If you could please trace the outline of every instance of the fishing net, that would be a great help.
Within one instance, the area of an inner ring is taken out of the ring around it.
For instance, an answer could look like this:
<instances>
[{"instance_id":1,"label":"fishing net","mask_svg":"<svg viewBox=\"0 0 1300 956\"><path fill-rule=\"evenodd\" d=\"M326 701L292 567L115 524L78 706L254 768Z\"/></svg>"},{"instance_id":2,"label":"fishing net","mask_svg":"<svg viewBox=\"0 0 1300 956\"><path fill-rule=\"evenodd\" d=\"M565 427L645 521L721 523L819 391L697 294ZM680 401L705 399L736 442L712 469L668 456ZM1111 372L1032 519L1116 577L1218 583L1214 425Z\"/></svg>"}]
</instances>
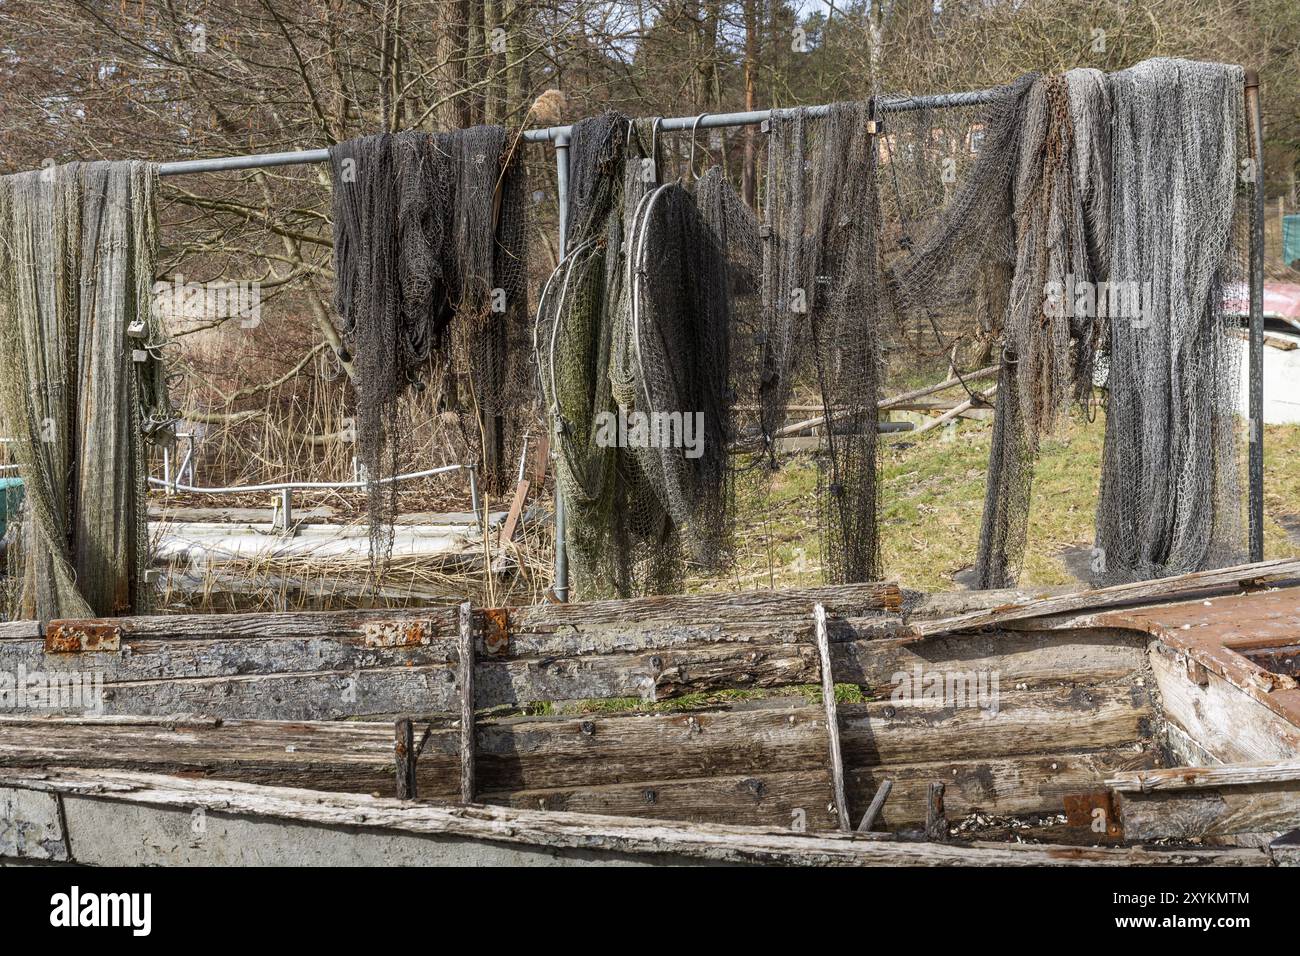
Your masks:
<instances>
[{"instance_id":1,"label":"fishing net","mask_svg":"<svg viewBox=\"0 0 1300 956\"><path fill-rule=\"evenodd\" d=\"M755 211L747 205L718 166L707 170L693 185L696 206L709 231L711 238L726 259L726 275L730 329L728 350L730 393L735 401L731 409L732 448L744 457L755 458L767 448L763 439L761 408L757 403L761 373L761 341L766 319L763 303L764 282L762 229Z\"/></svg>"},{"instance_id":2,"label":"fishing net","mask_svg":"<svg viewBox=\"0 0 1300 956\"><path fill-rule=\"evenodd\" d=\"M693 193L680 183L668 183L649 191L636 203L625 246L625 304L618 311L611 375L621 418L629 422L627 448L630 469L653 490L653 502L633 502L635 526L649 530L660 520L656 512L661 509L686 561L698 568L716 568L723 563L730 539L731 489L728 449L732 396L729 379L730 320L727 259L723 247L700 213ZM657 575L664 582L670 581L670 568Z\"/></svg>"},{"instance_id":3,"label":"fishing net","mask_svg":"<svg viewBox=\"0 0 1300 956\"><path fill-rule=\"evenodd\" d=\"M12 615L43 619L113 615L147 611L146 440L166 441L172 424L161 358L163 332L150 307L159 234L155 206L157 167L137 162L74 164L0 178L0 414L23 479L26 503L16 571L22 583Z\"/></svg>"},{"instance_id":4,"label":"fishing net","mask_svg":"<svg viewBox=\"0 0 1300 956\"><path fill-rule=\"evenodd\" d=\"M557 481L566 508L566 533L573 584L582 597L675 592L689 570L717 570L729 559L731 534L732 474L728 461L734 391L731 380L731 277L727 237L718 230L738 199L713 171L694 184L662 183L653 127L610 113L576 124L571 140L568 254L546 283L540 300L536 340L543 389L557 435Z\"/></svg>"},{"instance_id":5,"label":"fishing net","mask_svg":"<svg viewBox=\"0 0 1300 956\"><path fill-rule=\"evenodd\" d=\"M617 455L597 441L597 428L616 410L609 372L614 320L622 286L618 255L622 242L622 198L630 122L618 113L609 112L574 124L569 148L570 182L567 206L567 251L540 292L534 342L541 385L554 433L556 488L565 510L565 536L572 587L583 598L633 593L625 512L615 507Z\"/></svg>"},{"instance_id":6,"label":"fishing net","mask_svg":"<svg viewBox=\"0 0 1300 956\"><path fill-rule=\"evenodd\" d=\"M1239 179L1245 137L1243 70L1232 66L1160 58L1110 76L1110 98L1114 116L1109 279L1122 290L1137 285L1142 309L1111 319L1106 438L1097 520L1097 547L1105 562L1104 581L1141 580L1239 562L1243 551L1243 512L1234 407L1241 347L1224 315L1224 287L1241 278L1240 230L1234 230L1234 213L1250 186Z\"/></svg>"},{"instance_id":7,"label":"fishing net","mask_svg":"<svg viewBox=\"0 0 1300 956\"><path fill-rule=\"evenodd\" d=\"M862 582L879 577L880 563L877 529L877 408L880 373L880 315L876 160L869 103L834 104L819 118L802 109L774 113L771 120L766 181L764 185L764 263L758 394L762 432L770 465L775 468L777 445L792 395L809 393L820 400L826 421L824 449L819 456L819 508L823 577L833 583Z\"/></svg>"},{"instance_id":8,"label":"fishing net","mask_svg":"<svg viewBox=\"0 0 1300 956\"><path fill-rule=\"evenodd\" d=\"M981 333L1001 360L985 504L976 569L978 588L1014 585L1024 552L1034 464L1040 442L1070 403L1088 404L1096 380L1110 367L1111 385L1097 527L1102 581L1119 581L1177 573L1228 561L1240 536L1240 503L1230 407L1235 390L1236 346L1222 323L1222 287L1234 257L1227 249L1235 199L1236 138L1242 124L1240 70L1178 61L1154 61L1110 77L1090 69L1054 76L1028 75L1003 88L978 119L918 114L888 118L885 180L894 179L892 213L902 225L889 274L888 297L899 327L933 327L975 305ZM923 188L898 188L900 179Z\"/></svg>"},{"instance_id":9,"label":"fishing net","mask_svg":"<svg viewBox=\"0 0 1300 956\"><path fill-rule=\"evenodd\" d=\"M372 556L390 553L397 486L379 484L383 474L397 472L398 401L411 388L424 389L431 356L440 355L454 370L447 388L489 490L503 491L512 476L510 461L526 421L531 377L527 361L528 310L524 245L526 230L525 178L515 136L501 127L485 126L434 135L418 132L362 137L331 147L336 308L357 375L358 403L356 427L359 458L367 473Z\"/></svg>"}]
</instances>

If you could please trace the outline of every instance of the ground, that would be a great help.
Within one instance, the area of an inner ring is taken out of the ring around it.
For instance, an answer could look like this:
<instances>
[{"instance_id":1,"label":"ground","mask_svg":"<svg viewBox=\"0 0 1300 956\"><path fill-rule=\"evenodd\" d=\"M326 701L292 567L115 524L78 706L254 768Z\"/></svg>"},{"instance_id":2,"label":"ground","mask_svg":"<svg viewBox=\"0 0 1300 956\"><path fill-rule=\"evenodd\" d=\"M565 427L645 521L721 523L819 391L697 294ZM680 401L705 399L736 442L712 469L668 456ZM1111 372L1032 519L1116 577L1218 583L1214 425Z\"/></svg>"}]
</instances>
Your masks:
<instances>
[{"instance_id":1,"label":"ground","mask_svg":"<svg viewBox=\"0 0 1300 956\"><path fill-rule=\"evenodd\" d=\"M968 584L962 573L975 563L991 431L988 421L963 421L953 429L936 428L914 440L905 434L885 439L882 457L881 534L885 577L907 587L925 590L952 590ZM1035 475L1022 585L1078 584L1091 549L1104 423L1076 418L1065 423L1056 436L1044 442ZM737 494L738 542L736 565L725 578L693 582L699 589L820 584L820 565L814 504L817 484L816 460L810 455L788 457L766 497L753 493L761 480L757 474L743 478ZM1268 426L1265 431L1265 549L1267 557L1300 556L1300 426Z\"/></svg>"}]
</instances>

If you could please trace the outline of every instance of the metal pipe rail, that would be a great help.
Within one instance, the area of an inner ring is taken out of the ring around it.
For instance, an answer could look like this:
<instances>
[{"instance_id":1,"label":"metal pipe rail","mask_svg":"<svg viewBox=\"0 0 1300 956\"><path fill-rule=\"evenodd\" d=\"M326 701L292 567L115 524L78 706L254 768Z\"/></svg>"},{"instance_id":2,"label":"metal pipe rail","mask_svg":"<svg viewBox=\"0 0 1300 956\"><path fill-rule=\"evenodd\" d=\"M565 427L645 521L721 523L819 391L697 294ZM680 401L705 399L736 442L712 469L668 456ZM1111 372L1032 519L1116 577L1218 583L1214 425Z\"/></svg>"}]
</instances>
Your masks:
<instances>
[{"instance_id":1,"label":"metal pipe rail","mask_svg":"<svg viewBox=\"0 0 1300 956\"><path fill-rule=\"evenodd\" d=\"M159 165L159 175L166 176L326 162L329 157L328 149L317 149L168 162ZM979 105L989 102L1000 92L998 88L923 96L892 96L879 99L876 104L877 110L884 113ZM777 115L788 115L798 108L782 109L662 118L657 127L662 131L680 131L757 125ZM567 141L574 129L571 125L524 130L523 140L532 143ZM805 107L807 115L815 117L823 116L831 109L828 104Z\"/></svg>"},{"instance_id":2,"label":"metal pipe rail","mask_svg":"<svg viewBox=\"0 0 1300 956\"><path fill-rule=\"evenodd\" d=\"M278 482L240 486L195 486L149 476L148 482L151 486L164 488L170 492L217 495L276 492L281 495L282 521L285 528L289 527L292 513L291 495L294 490L356 490L368 487L368 482L363 480L330 482L298 481ZM460 471L466 472L468 476L472 507L478 521L481 525L484 519L481 510L476 467L472 465L452 464L431 469L379 478L376 484L385 485Z\"/></svg>"}]
</instances>

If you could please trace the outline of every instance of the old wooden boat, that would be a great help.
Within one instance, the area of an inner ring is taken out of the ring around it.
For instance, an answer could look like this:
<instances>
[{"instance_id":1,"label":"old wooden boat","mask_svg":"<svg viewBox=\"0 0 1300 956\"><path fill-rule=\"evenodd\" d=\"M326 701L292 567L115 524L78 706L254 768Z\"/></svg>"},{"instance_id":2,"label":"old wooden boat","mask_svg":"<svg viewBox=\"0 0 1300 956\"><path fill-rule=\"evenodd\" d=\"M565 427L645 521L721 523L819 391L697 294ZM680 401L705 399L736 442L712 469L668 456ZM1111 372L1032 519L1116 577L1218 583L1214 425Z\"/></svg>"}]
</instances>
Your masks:
<instances>
[{"instance_id":1,"label":"old wooden boat","mask_svg":"<svg viewBox=\"0 0 1300 956\"><path fill-rule=\"evenodd\" d=\"M529 607L155 617L0 624L0 861L103 864L260 863L308 864L587 863L1278 865L1300 861L1300 561L1275 561L1079 593L981 592L922 596L886 583Z\"/></svg>"}]
</instances>

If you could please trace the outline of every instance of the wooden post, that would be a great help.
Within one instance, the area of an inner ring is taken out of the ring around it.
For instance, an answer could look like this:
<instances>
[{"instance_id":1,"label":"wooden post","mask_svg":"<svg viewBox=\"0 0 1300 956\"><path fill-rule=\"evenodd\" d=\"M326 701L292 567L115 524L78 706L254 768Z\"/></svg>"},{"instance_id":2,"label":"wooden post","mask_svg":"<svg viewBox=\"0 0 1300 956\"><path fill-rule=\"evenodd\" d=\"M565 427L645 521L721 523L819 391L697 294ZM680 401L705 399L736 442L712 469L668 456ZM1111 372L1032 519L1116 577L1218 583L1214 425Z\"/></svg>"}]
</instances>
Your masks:
<instances>
[{"instance_id":1,"label":"wooden post","mask_svg":"<svg viewBox=\"0 0 1300 956\"><path fill-rule=\"evenodd\" d=\"M398 799L409 800L417 799L416 769L416 759L412 719L404 717L397 720L395 726L396 786Z\"/></svg>"},{"instance_id":2,"label":"wooden post","mask_svg":"<svg viewBox=\"0 0 1300 956\"><path fill-rule=\"evenodd\" d=\"M857 828L859 832L866 832L870 831L892 789L892 780L884 779L881 783L868 809Z\"/></svg>"},{"instance_id":3,"label":"wooden post","mask_svg":"<svg viewBox=\"0 0 1300 956\"><path fill-rule=\"evenodd\" d=\"M926 815L926 838L933 842L946 842L948 838L948 825L944 805L945 784L941 782L931 782L928 788Z\"/></svg>"},{"instance_id":4,"label":"wooden post","mask_svg":"<svg viewBox=\"0 0 1300 956\"><path fill-rule=\"evenodd\" d=\"M841 830L850 831L852 827L848 812L844 773L840 743L835 689L831 665L825 607L820 602L814 606L817 645L820 657L822 690L828 731L832 779L836 809Z\"/></svg>"},{"instance_id":5,"label":"wooden post","mask_svg":"<svg viewBox=\"0 0 1300 956\"><path fill-rule=\"evenodd\" d=\"M461 798L463 803L473 803L475 788L475 747L474 668L475 658L472 604L464 601L459 607L459 679L461 691Z\"/></svg>"}]
</instances>

